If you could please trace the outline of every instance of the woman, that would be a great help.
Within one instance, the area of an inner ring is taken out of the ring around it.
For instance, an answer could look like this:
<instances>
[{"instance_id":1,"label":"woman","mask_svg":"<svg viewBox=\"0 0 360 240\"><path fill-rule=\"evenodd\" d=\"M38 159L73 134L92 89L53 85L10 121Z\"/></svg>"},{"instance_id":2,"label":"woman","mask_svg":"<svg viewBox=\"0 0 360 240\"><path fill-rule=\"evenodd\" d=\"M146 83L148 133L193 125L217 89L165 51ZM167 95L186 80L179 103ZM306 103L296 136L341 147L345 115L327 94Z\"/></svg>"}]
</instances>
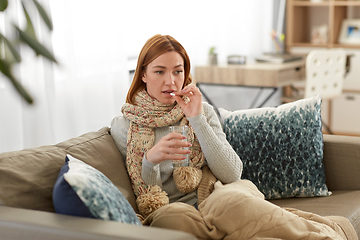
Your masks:
<instances>
[{"instance_id":1,"label":"woman","mask_svg":"<svg viewBox=\"0 0 360 240\"><path fill-rule=\"evenodd\" d=\"M199 239L316 239L346 239L345 233L334 221L316 215L295 210L285 210L265 200L254 184L245 180L240 180L243 165L240 159L229 144L214 110L210 105L201 101L201 94L198 88L191 84L189 57L180 43L170 36L155 35L146 42L140 53L133 81L127 96L126 103L122 108L122 116L114 118L111 124L111 134L126 164L143 224L191 232ZM185 138L179 133L169 133L168 129L170 125L189 125L188 142L181 141ZM190 167L172 168L172 160L180 160L184 158L181 154L189 154Z\"/></svg>"},{"instance_id":2,"label":"woman","mask_svg":"<svg viewBox=\"0 0 360 240\"><path fill-rule=\"evenodd\" d=\"M182 45L170 36L155 35L146 42L139 56L134 78L127 96L126 103L122 109L123 116L113 119L111 126L111 133L126 163L136 196L140 213L145 217L153 211L169 202L183 202L195 206L197 202L197 187L201 178L201 168L207 164L216 177L225 184L239 180L242 172L242 162L228 142L215 112L209 104L202 103L201 94L198 88L191 83L190 68L190 60ZM186 183L179 183L174 180L178 174L173 174L172 160L180 160L184 157L178 154L190 154L191 175L184 180L188 182L194 180L187 189L182 189ZM162 197L166 193L168 197L160 198L162 203L157 206L144 207L144 201L149 201L149 186L158 186L157 191ZM168 132L169 125L189 125L191 134L189 142L182 141L183 135ZM181 147L189 147L189 151L181 148Z\"/></svg>"}]
</instances>

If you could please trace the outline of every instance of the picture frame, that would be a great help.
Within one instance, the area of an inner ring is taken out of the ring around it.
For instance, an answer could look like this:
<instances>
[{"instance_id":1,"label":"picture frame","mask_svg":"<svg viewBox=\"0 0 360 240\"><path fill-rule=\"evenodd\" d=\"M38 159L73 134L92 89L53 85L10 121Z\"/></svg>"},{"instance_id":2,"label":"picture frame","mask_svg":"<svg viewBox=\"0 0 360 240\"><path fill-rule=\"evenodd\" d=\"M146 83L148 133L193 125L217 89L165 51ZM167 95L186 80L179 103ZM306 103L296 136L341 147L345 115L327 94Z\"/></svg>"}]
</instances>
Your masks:
<instances>
[{"instance_id":1,"label":"picture frame","mask_svg":"<svg viewBox=\"0 0 360 240\"><path fill-rule=\"evenodd\" d=\"M312 27L311 36L311 43L316 44L327 44L328 42L328 27L326 24L322 24L324 25L314 26Z\"/></svg>"},{"instance_id":2,"label":"picture frame","mask_svg":"<svg viewBox=\"0 0 360 240\"><path fill-rule=\"evenodd\" d=\"M360 45L360 19L344 19L342 22L341 29L338 41L339 41L340 44L345 44Z\"/></svg>"}]
</instances>

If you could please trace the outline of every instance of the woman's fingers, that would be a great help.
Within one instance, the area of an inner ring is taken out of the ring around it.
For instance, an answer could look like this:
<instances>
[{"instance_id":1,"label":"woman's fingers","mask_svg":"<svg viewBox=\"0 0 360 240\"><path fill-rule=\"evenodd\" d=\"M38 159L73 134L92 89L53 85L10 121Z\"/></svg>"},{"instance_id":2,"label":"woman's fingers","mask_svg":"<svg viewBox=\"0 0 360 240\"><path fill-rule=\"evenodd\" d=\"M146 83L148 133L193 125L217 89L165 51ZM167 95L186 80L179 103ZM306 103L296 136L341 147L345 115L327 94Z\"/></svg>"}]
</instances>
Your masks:
<instances>
[{"instance_id":1,"label":"woman's fingers","mask_svg":"<svg viewBox=\"0 0 360 240\"><path fill-rule=\"evenodd\" d=\"M192 117L202 113L202 95L199 89L194 85L189 85L185 87L180 91L178 92L174 92L175 96L173 96L175 100L184 112L187 118L188 117ZM188 97L189 100L186 104L180 96L184 95Z\"/></svg>"},{"instance_id":2,"label":"woman's fingers","mask_svg":"<svg viewBox=\"0 0 360 240\"><path fill-rule=\"evenodd\" d=\"M199 88L194 85L189 85L185 87L180 91L183 95L185 95L190 98L194 96L197 97L195 96L200 96L201 98L201 93L199 89Z\"/></svg>"},{"instance_id":3,"label":"woman's fingers","mask_svg":"<svg viewBox=\"0 0 360 240\"><path fill-rule=\"evenodd\" d=\"M200 96L202 95L199 89L199 88L194 85L189 85L185 87L180 91L171 93L173 94L170 94L174 97L180 97L184 95L190 98L194 96Z\"/></svg>"},{"instance_id":4,"label":"woman's fingers","mask_svg":"<svg viewBox=\"0 0 360 240\"><path fill-rule=\"evenodd\" d=\"M186 137L178 133L170 133L165 136L155 145L147 152L146 157L148 161L155 163L159 163L166 160L179 160L184 159L184 158L183 154L189 154L190 152L187 148L191 146L191 144L185 141L183 141Z\"/></svg>"},{"instance_id":5,"label":"woman's fingers","mask_svg":"<svg viewBox=\"0 0 360 240\"><path fill-rule=\"evenodd\" d=\"M188 142L186 141L182 141L187 138L186 137L178 133L170 133L165 136L169 139L168 140L169 153L176 154L180 154L178 153L184 154L184 152L182 148L186 148L191 146L192 145Z\"/></svg>"},{"instance_id":6,"label":"woman's fingers","mask_svg":"<svg viewBox=\"0 0 360 240\"><path fill-rule=\"evenodd\" d=\"M186 139L186 136L183 135L177 132L172 132L168 133L165 137L164 135L164 139L168 141L173 139L177 139L181 140Z\"/></svg>"}]
</instances>

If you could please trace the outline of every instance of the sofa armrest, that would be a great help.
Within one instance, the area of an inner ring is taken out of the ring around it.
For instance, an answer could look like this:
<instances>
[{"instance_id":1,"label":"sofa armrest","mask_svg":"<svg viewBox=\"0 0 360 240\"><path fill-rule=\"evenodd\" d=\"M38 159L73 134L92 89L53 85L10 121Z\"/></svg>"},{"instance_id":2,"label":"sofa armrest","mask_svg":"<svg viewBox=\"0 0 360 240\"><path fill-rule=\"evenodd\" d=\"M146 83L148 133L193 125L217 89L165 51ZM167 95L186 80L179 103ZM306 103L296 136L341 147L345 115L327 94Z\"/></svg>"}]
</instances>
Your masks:
<instances>
[{"instance_id":1,"label":"sofa armrest","mask_svg":"<svg viewBox=\"0 0 360 240\"><path fill-rule=\"evenodd\" d=\"M324 161L326 180L327 185L330 190L360 190L360 137L349 136L329 135L324 134Z\"/></svg>"},{"instance_id":2,"label":"sofa armrest","mask_svg":"<svg viewBox=\"0 0 360 240\"><path fill-rule=\"evenodd\" d=\"M176 239L180 240L197 239L188 233L183 232L158 228L145 226L138 226L111 221L107 221L95 219L76 217L47 212L0 206L0 230L2 239L15 240L19 239L58 240L62 239L77 240L83 239L90 240L100 239L109 240L119 240L132 239L161 240Z\"/></svg>"}]
</instances>

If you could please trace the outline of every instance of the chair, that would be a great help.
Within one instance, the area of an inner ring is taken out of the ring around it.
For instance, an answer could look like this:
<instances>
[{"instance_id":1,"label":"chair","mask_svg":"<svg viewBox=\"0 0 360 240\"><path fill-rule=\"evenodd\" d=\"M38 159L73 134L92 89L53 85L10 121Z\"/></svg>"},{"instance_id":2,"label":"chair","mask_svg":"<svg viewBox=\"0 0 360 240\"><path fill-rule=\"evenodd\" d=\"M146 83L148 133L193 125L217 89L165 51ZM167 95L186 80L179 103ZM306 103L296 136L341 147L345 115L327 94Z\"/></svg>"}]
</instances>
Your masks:
<instances>
[{"instance_id":1,"label":"chair","mask_svg":"<svg viewBox=\"0 0 360 240\"><path fill-rule=\"evenodd\" d=\"M341 95L343 90L343 82L345 77L346 59L346 54L344 50L338 49L332 50L314 50L309 53L306 59L306 71L305 98L311 97L318 94L321 94L323 99L332 99L336 97Z\"/></svg>"},{"instance_id":2,"label":"chair","mask_svg":"<svg viewBox=\"0 0 360 240\"><path fill-rule=\"evenodd\" d=\"M343 84L346 70L347 56L344 50L340 49L330 49L326 50L313 50L307 55L306 62L306 80L290 87L296 92L289 98L287 97L283 98L284 102L288 102L304 98L308 98L321 93L323 100L331 100L341 95L343 90ZM323 125L330 134L332 133L329 127L323 123ZM300 92L302 88L304 91Z\"/></svg>"}]
</instances>

